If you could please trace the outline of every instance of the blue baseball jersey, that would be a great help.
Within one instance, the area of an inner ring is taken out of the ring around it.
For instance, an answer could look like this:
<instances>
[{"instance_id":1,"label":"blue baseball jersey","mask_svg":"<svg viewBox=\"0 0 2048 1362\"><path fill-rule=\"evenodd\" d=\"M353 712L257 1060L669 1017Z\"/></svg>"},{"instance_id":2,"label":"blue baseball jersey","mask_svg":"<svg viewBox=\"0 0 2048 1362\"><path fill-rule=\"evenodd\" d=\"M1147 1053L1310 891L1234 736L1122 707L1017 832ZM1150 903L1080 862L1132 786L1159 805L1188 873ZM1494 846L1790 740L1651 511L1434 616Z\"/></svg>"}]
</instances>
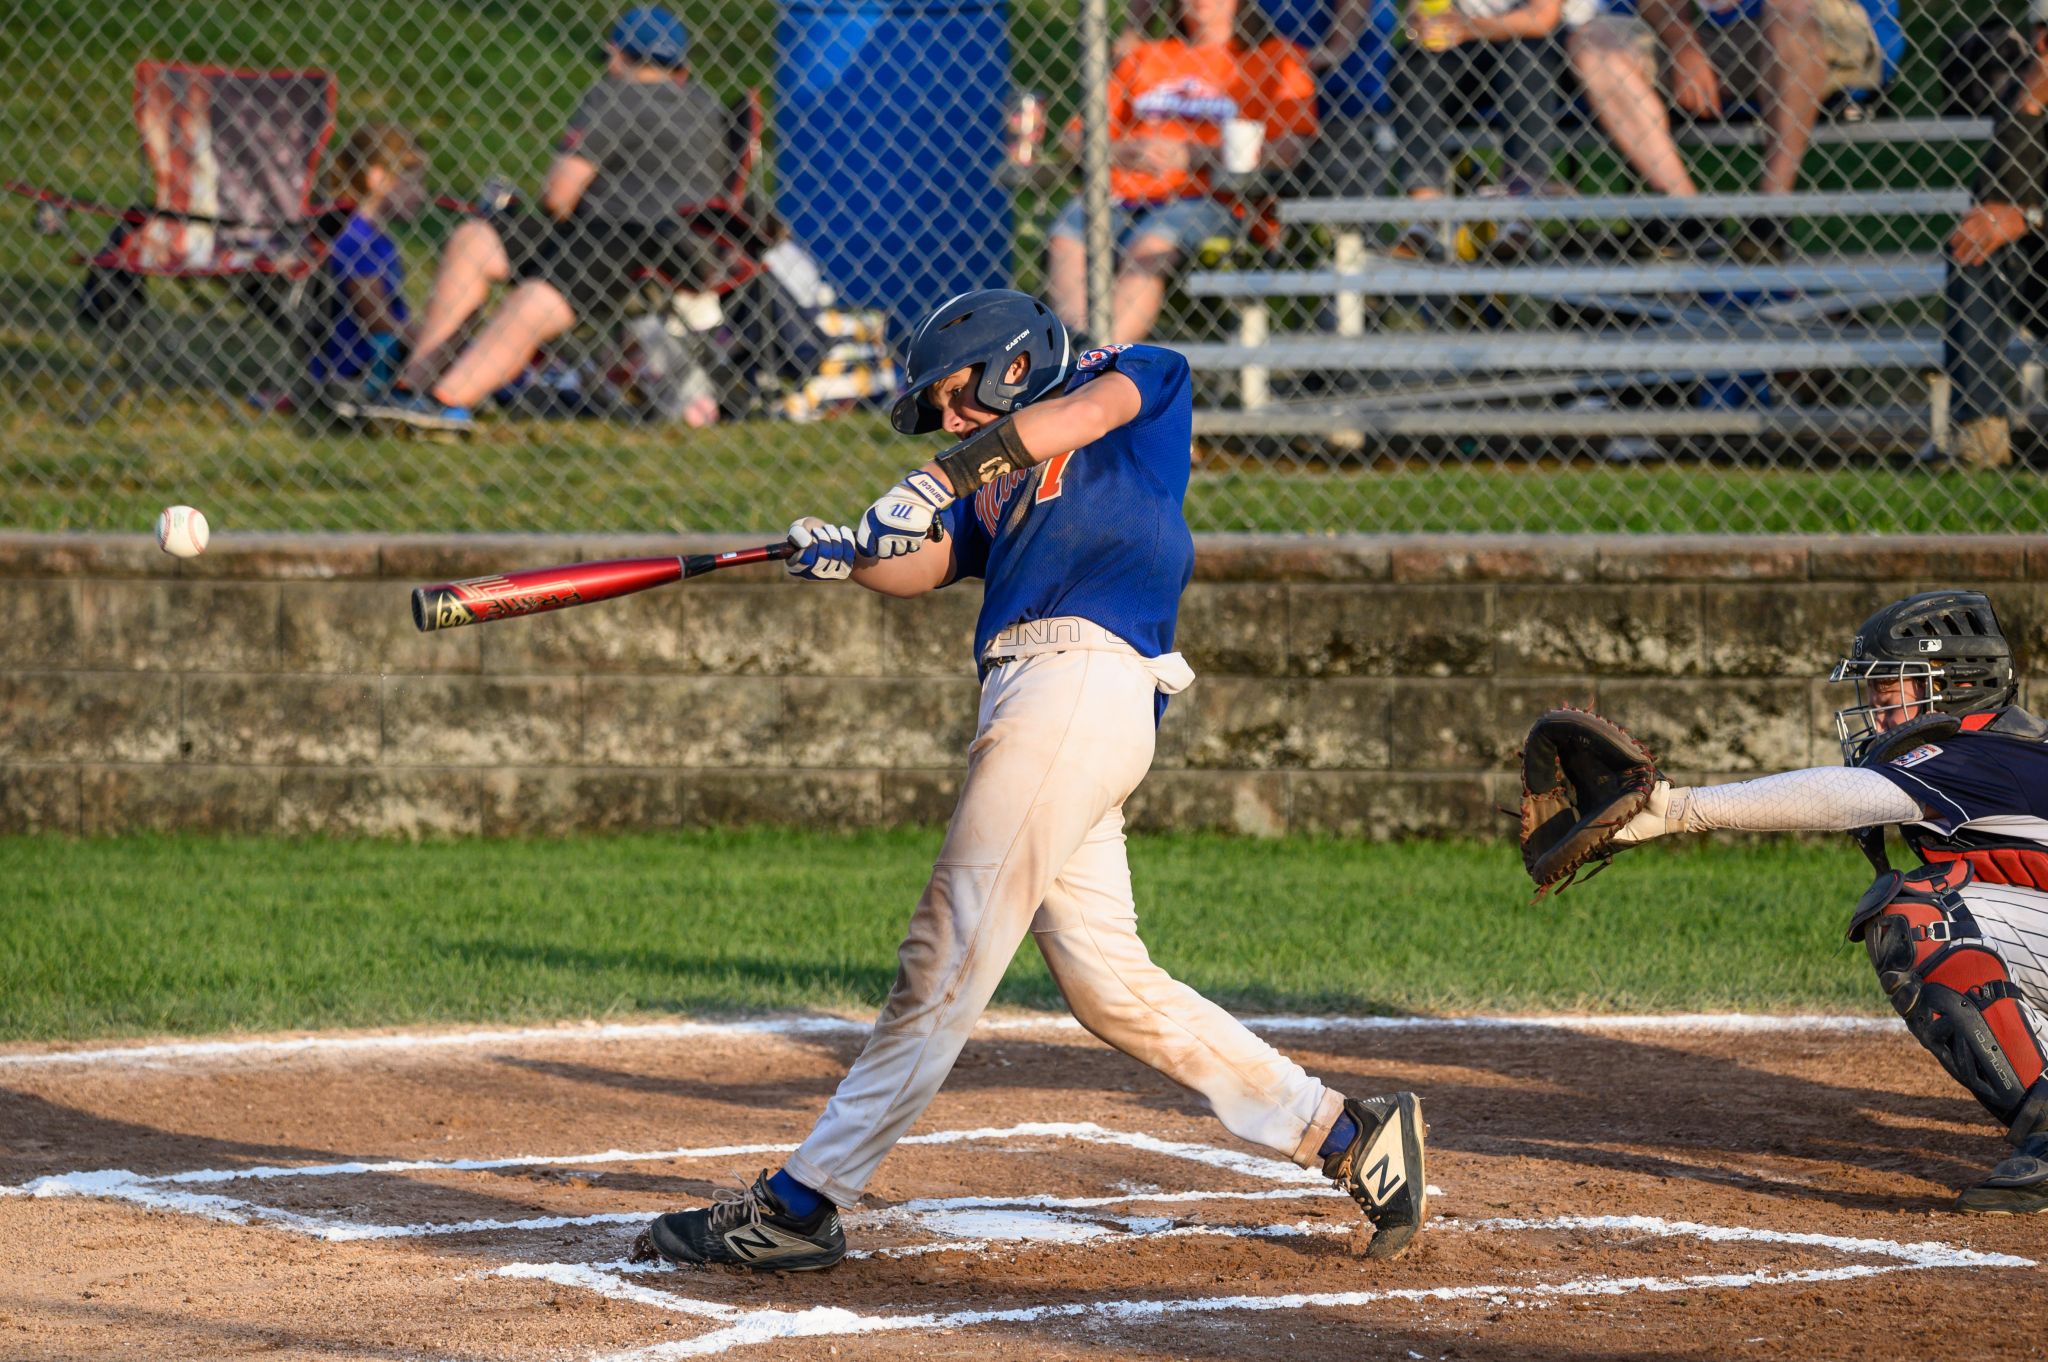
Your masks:
<instances>
[{"instance_id":1,"label":"blue baseball jersey","mask_svg":"<svg viewBox=\"0 0 2048 1362\"><path fill-rule=\"evenodd\" d=\"M1191 577L1194 544L1182 509L1190 474L1192 393L1188 363L1176 352L1148 344L1105 346L1082 353L1064 391L1073 391L1114 371L1133 382L1142 398L1135 418L1087 446L995 480L941 513L953 552L951 580L980 576L986 583L974 644L977 662L997 632L1015 623L1075 615L1111 631L1149 658L1172 651L1180 597Z\"/></svg>"},{"instance_id":2,"label":"blue baseball jersey","mask_svg":"<svg viewBox=\"0 0 2048 1362\"><path fill-rule=\"evenodd\" d=\"M2048 888L2048 743L2023 737L1980 731L1962 731L1922 744L1872 768L1919 802L1927 815L1925 821L1901 827L1915 850L1927 861L1969 859L1981 880Z\"/></svg>"},{"instance_id":3,"label":"blue baseball jersey","mask_svg":"<svg viewBox=\"0 0 2048 1362\"><path fill-rule=\"evenodd\" d=\"M371 342L355 312L345 286L349 280L372 280L387 299L394 319L403 324L409 315L404 295L405 267L396 242L376 223L359 215L351 215L329 251L325 268L338 286L334 291L329 334L311 365L314 382L363 377L375 358Z\"/></svg>"}]
</instances>

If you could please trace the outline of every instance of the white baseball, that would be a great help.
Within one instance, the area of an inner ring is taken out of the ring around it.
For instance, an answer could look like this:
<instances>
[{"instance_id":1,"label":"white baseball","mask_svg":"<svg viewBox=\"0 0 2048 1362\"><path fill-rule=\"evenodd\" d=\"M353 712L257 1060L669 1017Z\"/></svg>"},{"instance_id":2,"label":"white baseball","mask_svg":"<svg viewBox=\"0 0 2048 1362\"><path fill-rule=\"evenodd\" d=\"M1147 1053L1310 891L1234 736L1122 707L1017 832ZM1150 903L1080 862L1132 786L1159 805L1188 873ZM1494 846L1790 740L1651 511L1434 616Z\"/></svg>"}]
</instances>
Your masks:
<instances>
[{"instance_id":1,"label":"white baseball","mask_svg":"<svg viewBox=\"0 0 2048 1362\"><path fill-rule=\"evenodd\" d=\"M178 558L193 558L205 550L211 534L204 514L192 507L184 505L172 505L161 512L157 522L156 533L160 548Z\"/></svg>"}]
</instances>

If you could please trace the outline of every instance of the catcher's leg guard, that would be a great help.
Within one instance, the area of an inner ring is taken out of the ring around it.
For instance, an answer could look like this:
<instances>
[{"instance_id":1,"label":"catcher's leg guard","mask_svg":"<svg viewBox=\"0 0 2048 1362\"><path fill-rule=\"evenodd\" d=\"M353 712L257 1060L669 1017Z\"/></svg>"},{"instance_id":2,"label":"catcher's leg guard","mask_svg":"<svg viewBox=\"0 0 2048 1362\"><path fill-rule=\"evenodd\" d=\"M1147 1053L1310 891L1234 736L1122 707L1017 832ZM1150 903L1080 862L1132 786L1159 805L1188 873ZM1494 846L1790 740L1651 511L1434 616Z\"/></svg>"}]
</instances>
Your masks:
<instances>
[{"instance_id":1,"label":"catcher's leg guard","mask_svg":"<svg viewBox=\"0 0 2048 1362\"><path fill-rule=\"evenodd\" d=\"M1972 878L1970 867L1960 861L1883 875L1859 903L1849 935L1864 942L1882 987L1914 1036L2002 1123L2016 1146L2048 1124L2048 1053L2002 959L1985 941L1960 891Z\"/></svg>"}]
</instances>

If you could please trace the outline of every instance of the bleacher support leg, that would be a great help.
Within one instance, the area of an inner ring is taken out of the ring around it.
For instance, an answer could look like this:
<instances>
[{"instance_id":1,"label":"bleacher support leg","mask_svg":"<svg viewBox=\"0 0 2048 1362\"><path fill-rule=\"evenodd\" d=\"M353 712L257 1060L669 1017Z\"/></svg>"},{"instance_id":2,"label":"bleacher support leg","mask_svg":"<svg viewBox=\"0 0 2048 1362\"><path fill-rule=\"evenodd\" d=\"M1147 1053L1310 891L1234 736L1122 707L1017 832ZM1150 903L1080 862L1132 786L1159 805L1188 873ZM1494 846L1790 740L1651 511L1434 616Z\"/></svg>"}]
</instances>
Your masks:
<instances>
[{"instance_id":1,"label":"bleacher support leg","mask_svg":"<svg viewBox=\"0 0 2048 1362\"><path fill-rule=\"evenodd\" d=\"M1262 347L1268 343L1270 331L1268 311L1264 299L1249 298L1243 301L1239 308L1239 343L1246 347ZM1242 407L1248 411L1270 404L1270 370L1264 365L1246 365L1240 371L1240 395Z\"/></svg>"},{"instance_id":2,"label":"bleacher support leg","mask_svg":"<svg viewBox=\"0 0 2048 1362\"><path fill-rule=\"evenodd\" d=\"M1945 455L1950 451L1950 415L1951 385L1946 372L1937 370L1927 374L1930 438L1935 449Z\"/></svg>"},{"instance_id":3,"label":"bleacher support leg","mask_svg":"<svg viewBox=\"0 0 2048 1362\"><path fill-rule=\"evenodd\" d=\"M1335 297L1337 333L1346 339L1365 335L1365 296L1358 292L1339 292ZM1363 272L1366 261L1365 236L1356 230L1338 233L1335 243L1334 266L1339 275ZM1364 446L1363 431L1336 431L1328 439L1333 452L1355 452Z\"/></svg>"}]
</instances>

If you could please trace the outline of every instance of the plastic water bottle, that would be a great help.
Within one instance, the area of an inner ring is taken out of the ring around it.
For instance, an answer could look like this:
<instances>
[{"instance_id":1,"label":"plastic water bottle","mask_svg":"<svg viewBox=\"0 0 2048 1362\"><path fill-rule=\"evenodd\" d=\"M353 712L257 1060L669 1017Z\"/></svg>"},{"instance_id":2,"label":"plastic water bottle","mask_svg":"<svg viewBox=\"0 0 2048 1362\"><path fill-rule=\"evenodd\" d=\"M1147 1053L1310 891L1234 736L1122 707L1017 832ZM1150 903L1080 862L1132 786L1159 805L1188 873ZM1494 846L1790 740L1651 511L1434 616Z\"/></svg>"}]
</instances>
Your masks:
<instances>
[{"instance_id":1,"label":"plastic water bottle","mask_svg":"<svg viewBox=\"0 0 2048 1362\"><path fill-rule=\"evenodd\" d=\"M1426 32L1420 43L1426 51L1446 51L1450 44L1440 38L1428 36L1430 27L1425 21L1450 14L1454 7L1454 0L1412 0L1410 11L1410 24L1415 28Z\"/></svg>"}]
</instances>

